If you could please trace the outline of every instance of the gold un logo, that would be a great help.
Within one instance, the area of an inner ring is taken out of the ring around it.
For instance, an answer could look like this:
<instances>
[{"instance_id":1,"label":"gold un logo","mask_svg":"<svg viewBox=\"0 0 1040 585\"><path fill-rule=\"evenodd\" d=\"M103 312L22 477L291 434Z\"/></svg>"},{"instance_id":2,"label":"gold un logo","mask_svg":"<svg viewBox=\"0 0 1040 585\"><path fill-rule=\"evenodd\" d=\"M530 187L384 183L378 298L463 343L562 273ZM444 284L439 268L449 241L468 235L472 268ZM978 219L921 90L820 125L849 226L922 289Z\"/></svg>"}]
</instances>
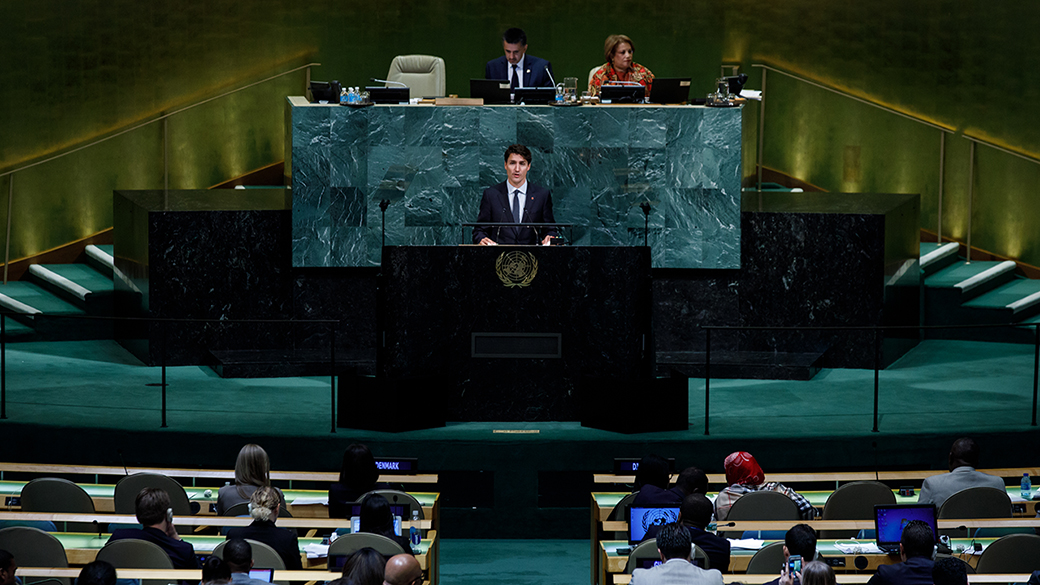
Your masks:
<instances>
[{"instance_id":1,"label":"gold un logo","mask_svg":"<svg viewBox=\"0 0 1040 585\"><path fill-rule=\"evenodd\" d=\"M498 277L506 287L528 287L537 275L538 263L534 253L519 251L501 253L496 262L496 273Z\"/></svg>"}]
</instances>

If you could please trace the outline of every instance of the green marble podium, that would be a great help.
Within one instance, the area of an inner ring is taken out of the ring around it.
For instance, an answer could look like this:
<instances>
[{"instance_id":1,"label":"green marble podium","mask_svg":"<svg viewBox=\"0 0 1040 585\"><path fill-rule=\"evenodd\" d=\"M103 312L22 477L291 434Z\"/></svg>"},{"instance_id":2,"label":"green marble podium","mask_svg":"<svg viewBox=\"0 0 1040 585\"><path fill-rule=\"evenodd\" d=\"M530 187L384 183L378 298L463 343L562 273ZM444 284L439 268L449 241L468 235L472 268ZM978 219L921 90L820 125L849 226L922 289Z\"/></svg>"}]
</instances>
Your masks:
<instances>
[{"instance_id":1,"label":"green marble podium","mask_svg":"<svg viewBox=\"0 0 1040 585\"><path fill-rule=\"evenodd\" d=\"M729 269L740 268L740 224L741 108L719 109L689 106L589 106L562 108L547 106L375 106L361 109L308 103L302 97L287 97L286 137L291 143L293 267L377 266L381 260L381 199L391 202L385 213L386 245L454 245L470 242L471 232L459 224L476 220L482 190L505 179L503 152L510 143L526 144L535 154L528 180L552 189L556 220L575 225L563 234L570 245L642 246L645 220L639 204L650 201L649 236L653 267Z\"/></svg>"}]
</instances>

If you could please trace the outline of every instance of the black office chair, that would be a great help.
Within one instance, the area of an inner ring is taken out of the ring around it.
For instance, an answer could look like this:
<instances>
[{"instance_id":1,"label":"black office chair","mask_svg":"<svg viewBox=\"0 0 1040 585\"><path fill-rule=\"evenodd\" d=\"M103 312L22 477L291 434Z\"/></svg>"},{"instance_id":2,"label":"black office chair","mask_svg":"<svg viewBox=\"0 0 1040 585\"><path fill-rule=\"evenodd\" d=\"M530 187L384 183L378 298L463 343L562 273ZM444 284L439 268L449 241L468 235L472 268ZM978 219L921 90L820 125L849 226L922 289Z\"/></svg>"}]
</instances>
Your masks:
<instances>
[{"instance_id":1,"label":"black office chair","mask_svg":"<svg viewBox=\"0 0 1040 585\"><path fill-rule=\"evenodd\" d=\"M979 574L990 573L1030 573L1040 568L1040 536L1033 534L1012 534L998 539L986 547L979 559L976 569Z\"/></svg>"},{"instance_id":2,"label":"black office chair","mask_svg":"<svg viewBox=\"0 0 1040 585\"><path fill-rule=\"evenodd\" d=\"M134 514L136 497L143 488L161 488L168 494L174 514L185 516L193 514L191 503L183 487L175 480L165 475L150 473L139 473L125 476L116 483L114 494L114 512L121 514Z\"/></svg>"},{"instance_id":3,"label":"black office chair","mask_svg":"<svg viewBox=\"0 0 1040 585\"><path fill-rule=\"evenodd\" d=\"M643 560L650 559L660 559L660 554L657 548L656 539L649 539L642 542L633 549L629 556L623 573L630 574L640 565ZM692 558L705 569L710 569L710 561L705 551L694 543L692 550Z\"/></svg>"},{"instance_id":4,"label":"black office chair","mask_svg":"<svg viewBox=\"0 0 1040 585\"><path fill-rule=\"evenodd\" d=\"M764 546L755 553L749 561L745 574L779 574L780 568L784 562L783 548L784 542L775 542Z\"/></svg>"},{"instance_id":5,"label":"black office chair","mask_svg":"<svg viewBox=\"0 0 1040 585\"><path fill-rule=\"evenodd\" d=\"M1006 491L988 487L974 487L956 492L947 499L938 510L937 518L943 519L1011 518L1013 514L1012 503ZM970 537L970 530L945 529L940 530L940 534L956 537Z\"/></svg>"},{"instance_id":6,"label":"black office chair","mask_svg":"<svg viewBox=\"0 0 1040 585\"><path fill-rule=\"evenodd\" d=\"M858 481L843 485L833 492L826 502L822 514L822 520L874 520L874 504L892 505L896 503L896 498L892 490L885 484L874 481ZM820 532L819 538L828 540L850 538L856 536L859 531L855 530L825 530Z\"/></svg>"},{"instance_id":7,"label":"black office chair","mask_svg":"<svg viewBox=\"0 0 1040 585\"><path fill-rule=\"evenodd\" d=\"M627 520L627 512L632 503L637 496L639 492L637 491L626 495L616 504L607 517L607 521L623 521ZM627 532L619 531L604 531L601 540L628 540L629 536Z\"/></svg>"},{"instance_id":8,"label":"black office chair","mask_svg":"<svg viewBox=\"0 0 1040 585\"><path fill-rule=\"evenodd\" d=\"M801 517L797 504L785 495L779 492L767 490L744 494L734 502L724 522L737 521L776 520L797 520ZM741 532L730 531L722 535L727 538L739 538L743 536Z\"/></svg>"},{"instance_id":9,"label":"black office chair","mask_svg":"<svg viewBox=\"0 0 1040 585\"><path fill-rule=\"evenodd\" d=\"M67 556L62 544L56 537L37 528L22 526L13 526L6 528L0 529L0 548L12 554L20 567L33 567L64 568L68 567ZM23 583L29 585L37 581L47 581L56 580L64 585L69 585L69 578L31 577L21 577Z\"/></svg>"},{"instance_id":10,"label":"black office chair","mask_svg":"<svg viewBox=\"0 0 1040 585\"><path fill-rule=\"evenodd\" d=\"M402 520L410 521L414 513L417 509L419 519L424 519L424 512L421 503L413 496L405 492L398 490L380 489L368 492L362 495L359 499L359 503L363 503L369 495L376 494L383 496L392 505L407 505L406 517Z\"/></svg>"},{"instance_id":11,"label":"black office chair","mask_svg":"<svg viewBox=\"0 0 1040 585\"><path fill-rule=\"evenodd\" d=\"M22 512L76 513L95 514L95 507L92 499L83 488L68 480L57 478L38 478L31 481L23 487L20 494ZM59 522L56 527L66 532L90 532L96 530L95 524L88 522Z\"/></svg>"}]
</instances>

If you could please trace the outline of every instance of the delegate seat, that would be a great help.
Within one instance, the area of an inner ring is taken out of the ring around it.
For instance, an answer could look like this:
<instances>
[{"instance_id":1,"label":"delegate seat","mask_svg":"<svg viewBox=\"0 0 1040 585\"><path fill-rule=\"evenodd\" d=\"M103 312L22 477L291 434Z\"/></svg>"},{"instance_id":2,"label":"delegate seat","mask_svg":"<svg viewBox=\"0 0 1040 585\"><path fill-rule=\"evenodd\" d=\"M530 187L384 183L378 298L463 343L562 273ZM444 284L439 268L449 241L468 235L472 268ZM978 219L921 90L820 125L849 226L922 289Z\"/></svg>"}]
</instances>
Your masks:
<instances>
[{"instance_id":1,"label":"delegate seat","mask_svg":"<svg viewBox=\"0 0 1040 585\"><path fill-rule=\"evenodd\" d=\"M80 513L91 514L95 513L95 507L92 499L84 489L71 481L59 478L38 478L31 481L23 487L20 494L22 512L68 513ZM61 522L55 527L64 532L89 532L97 530L93 523L77 522Z\"/></svg>"},{"instance_id":2,"label":"delegate seat","mask_svg":"<svg viewBox=\"0 0 1040 585\"><path fill-rule=\"evenodd\" d=\"M335 556L349 556L361 548L370 547L386 557L407 552L395 541L385 536L368 533L351 533L339 537L330 545L328 553L330 560Z\"/></svg>"},{"instance_id":3,"label":"delegate seat","mask_svg":"<svg viewBox=\"0 0 1040 585\"><path fill-rule=\"evenodd\" d=\"M647 559L659 559L660 555L657 548L656 539L648 539L636 546L629 555L624 571L627 574L631 574L636 568L640 568L641 562ZM705 551L695 544L693 544L692 557L697 564L705 569L710 569L710 561Z\"/></svg>"},{"instance_id":4,"label":"delegate seat","mask_svg":"<svg viewBox=\"0 0 1040 585\"><path fill-rule=\"evenodd\" d=\"M62 544L56 537L37 528L22 526L14 526L0 529L0 549L6 550L13 555L18 567L67 568L68 564L66 553ZM30 585L38 581L57 581L63 585L69 585L69 578L31 577L21 577L22 582L26 585Z\"/></svg>"},{"instance_id":5,"label":"delegate seat","mask_svg":"<svg viewBox=\"0 0 1040 585\"><path fill-rule=\"evenodd\" d=\"M719 524L734 521L787 520L800 520L800 513L796 504L784 494L774 491L758 491L745 494L736 500L731 507L725 521ZM740 538L742 533L731 531L721 535L727 538Z\"/></svg>"},{"instance_id":6,"label":"delegate seat","mask_svg":"<svg viewBox=\"0 0 1040 585\"><path fill-rule=\"evenodd\" d=\"M250 539L245 540L250 544L252 551L252 557L255 568L285 570L285 565L283 559L271 546L261 542ZM225 540L217 545L213 551L213 555L219 558L223 559L223 550L228 541Z\"/></svg>"},{"instance_id":7,"label":"delegate seat","mask_svg":"<svg viewBox=\"0 0 1040 585\"><path fill-rule=\"evenodd\" d=\"M783 548L785 543L781 542L774 542L763 547L755 553L749 561L745 574L779 574L779 569L784 561Z\"/></svg>"},{"instance_id":8,"label":"delegate seat","mask_svg":"<svg viewBox=\"0 0 1040 585\"><path fill-rule=\"evenodd\" d=\"M428 55L398 55L392 60L386 80L403 83L409 87L409 94L411 98L427 97L441 97L445 95L446 82L445 63L442 58Z\"/></svg>"},{"instance_id":9,"label":"delegate seat","mask_svg":"<svg viewBox=\"0 0 1040 585\"><path fill-rule=\"evenodd\" d=\"M141 490L148 487L163 489L169 496L174 514L185 516L193 514L192 505L183 487L175 480L165 475L150 473L138 473L124 477L117 482L114 493L114 509L117 514L135 514L135 500ZM195 503L196 508L200 505Z\"/></svg>"},{"instance_id":10,"label":"delegate seat","mask_svg":"<svg viewBox=\"0 0 1040 585\"><path fill-rule=\"evenodd\" d=\"M938 510L937 515L939 519L1011 518L1013 513L1011 500L1006 491L989 487L974 487L956 492L947 499ZM944 529L939 534L955 537L970 537L970 530Z\"/></svg>"},{"instance_id":11,"label":"delegate seat","mask_svg":"<svg viewBox=\"0 0 1040 585\"><path fill-rule=\"evenodd\" d=\"M626 495L616 504L607 517L607 521L627 521L627 510L640 492L636 491ZM603 540L628 540L629 536L628 533L619 531L613 531L609 532L605 532L603 536Z\"/></svg>"},{"instance_id":12,"label":"delegate seat","mask_svg":"<svg viewBox=\"0 0 1040 585\"><path fill-rule=\"evenodd\" d=\"M896 503L895 495L889 487L882 483L874 481L858 481L842 485L828 497L822 513L822 520L874 520L874 506L878 504L891 505ZM858 530L826 530L820 532L819 539L842 539L857 536Z\"/></svg>"},{"instance_id":13,"label":"delegate seat","mask_svg":"<svg viewBox=\"0 0 1040 585\"><path fill-rule=\"evenodd\" d=\"M1040 536L1033 534L1012 534L1000 538L989 545L983 552L979 559L976 569L977 573L1030 573L1040 569Z\"/></svg>"},{"instance_id":14,"label":"delegate seat","mask_svg":"<svg viewBox=\"0 0 1040 585\"><path fill-rule=\"evenodd\" d=\"M387 489L380 489L371 491L364 494L359 498L359 503L363 503L369 495L376 494L383 496L388 501L391 506L407 506L403 520L407 521L412 519L417 510L419 520L425 518L422 506L415 497L403 491Z\"/></svg>"},{"instance_id":15,"label":"delegate seat","mask_svg":"<svg viewBox=\"0 0 1040 585\"><path fill-rule=\"evenodd\" d=\"M174 569L172 561L164 550L156 544L143 540L129 539L108 542L98 553L95 560L108 562L117 569ZM142 580L140 585L167 585L167 580Z\"/></svg>"}]
</instances>

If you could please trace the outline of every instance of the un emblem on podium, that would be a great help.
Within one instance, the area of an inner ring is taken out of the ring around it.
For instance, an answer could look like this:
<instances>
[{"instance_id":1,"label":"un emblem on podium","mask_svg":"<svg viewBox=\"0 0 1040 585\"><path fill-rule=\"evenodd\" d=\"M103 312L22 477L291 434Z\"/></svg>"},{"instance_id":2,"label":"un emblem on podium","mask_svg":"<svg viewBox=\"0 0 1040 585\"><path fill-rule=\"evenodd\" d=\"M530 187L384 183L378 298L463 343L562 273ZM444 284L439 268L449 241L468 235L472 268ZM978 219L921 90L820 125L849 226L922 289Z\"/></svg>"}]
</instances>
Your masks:
<instances>
[{"instance_id":1,"label":"un emblem on podium","mask_svg":"<svg viewBox=\"0 0 1040 585\"><path fill-rule=\"evenodd\" d=\"M536 276L538 268L538 261L533 253L521 251L502 252L496 261L496 273L498 277L507 288L529 286Z\"/></svg>"}]
</instances>

